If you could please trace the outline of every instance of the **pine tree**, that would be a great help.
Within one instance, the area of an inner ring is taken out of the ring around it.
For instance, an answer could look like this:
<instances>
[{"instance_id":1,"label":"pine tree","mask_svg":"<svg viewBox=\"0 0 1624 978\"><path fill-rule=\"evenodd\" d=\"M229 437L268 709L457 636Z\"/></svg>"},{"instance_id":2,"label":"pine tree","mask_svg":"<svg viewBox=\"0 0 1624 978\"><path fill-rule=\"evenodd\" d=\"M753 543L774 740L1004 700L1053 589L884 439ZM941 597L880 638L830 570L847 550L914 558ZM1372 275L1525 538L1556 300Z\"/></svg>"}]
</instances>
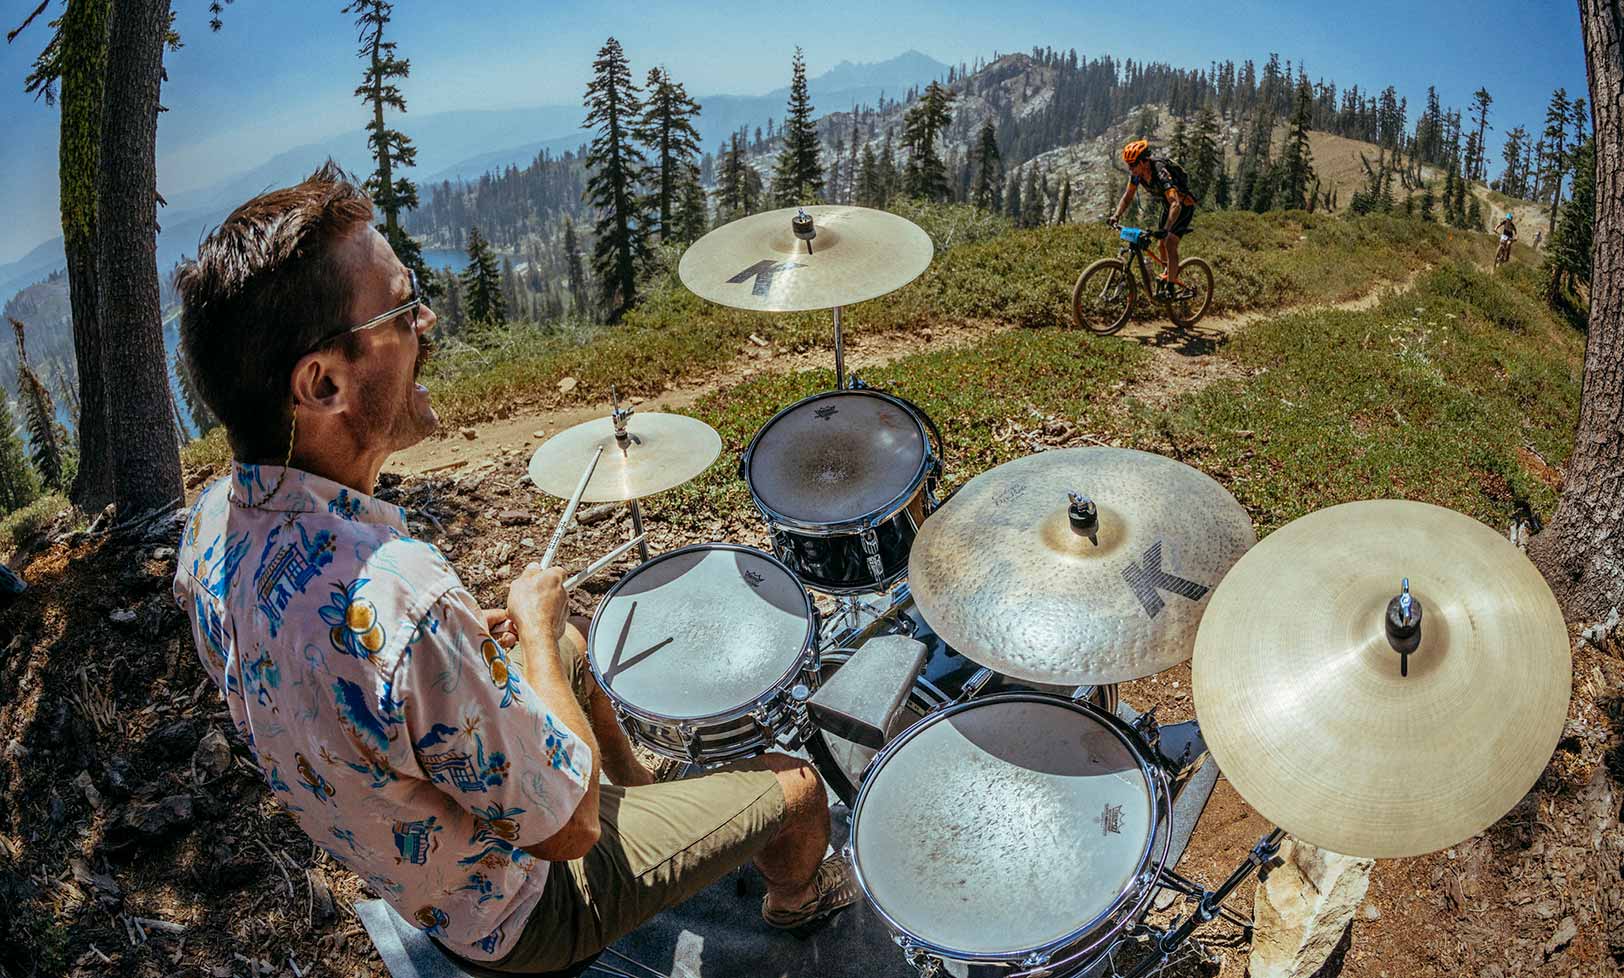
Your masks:
<instances>
[{"instance_id":1,"label":"pine tree","mask_svg":"<svg viewBox=\"0 0 1624 978\"><path fill-rule=\"evenodd\" d=\"M717 202L717 224L721 225L755 212L759 206L762 187L759 173L744 157L745 148L742 137L736 133L732 137L729 149L723 158L715 194Z\"/></svg>"},{"instance_id":2,"label":"pine tree","mask_svg":"<svg viewBox=\"0 0 1624 978\"><path fill-rule=\"evenodd\" d=\"M181 349L177 348L173 358L173 368L177 386L193 427L199 436L205 434L217 425L218 421L203 399L197 387L193 373Z\"/></svg>"},{"instance_id":3,"label":"pine tree","mask_svg":"<svg viewBox=\"0 0 1624 978\"><path fill-rule=\"evenodd\" d=\"M976 177L971 193L973 204L983 210L997 210L1002 182L1001 167L1002 158L998 147L994 124L990 118L984 122L980 132L976 154Z\"/></svg>"},{"instance_id":4,"label":"pine tree","mask_svg":"<svg viewBox=\"0 0 1624 978\"><path fill-rule=\"evenodd\" d=\"M1173 133L1169 148L1169 156L1182 165L1187 165L1191 155L1189 151L1187 126L1184 118L1181 116L1176 119Z\"/></svg>"},{"instance_id":5,"label":"pine tree","mask_svg":"<svg viewBox=\"0 0 1624 978\"><path fill-rule=\"evenodd\" d=\"M460 280L456 274L447 274L442 276L445 286L445 292L436 309L439 329L452 336L460 335L466 327L467 321Z\"/></svg>"},{"instance_id":6,"label":"pine tree","mask_svg":"<svg viewBox=\"0 0 1624 978\"><path fill-rule=\"evenodd\" d=\"M8 400L0 393L0 515L6 514L28 504L38 497L40 490L38 478L28 462L22 441L18 435L17 426Z\"/></svg>"},{"instance_id":7,"label":"pine tree","mask_svg":"<svg viewBox=\"0 0 1624 978\"><path fill-rule=\"evenodd\" d=\"M421 245L400 226L400 214L419 206L418 189L410 179L395 175L395 169L414 166L416 150L409 136L385 123L385 109L406 113L406 103L396 80L409 77L410 61L396 56L396 42L384 40L384 31L391 19L393 3L382 0L353 0L341 12L356 15L359 46L357 53L364 65L362 82L353 93L371 108L372 117L365 128L375 167L364 186L385 219L378 228L404 265L414 270L424 288L436 296L440 290L421 256Z\"/></svg>"},{"instance_id":8,"label":"pine tree","mask_svg":"<svg viewBox=\"0 0 1624 978\"><path fill-rule=\"evenodd\" d=\"M683 85L672 80L664 68L652 68L648 73L646 85L647 97L645 109L637 134L639 139L652 150L655 181L654 194L656 219L655 230L663 241L673 236L673 223L678 197L690 172L697 164L699 153L699 136L693 122L700 112L700 106L688 96Z\"/></svg>"},{"instance_id":9,"label":"pine tree","mask_svg":"<svg viewBox=\"0 0 1624 978\"><path fill-rule=\"evenodd\" d=\"M1571 161L1567 149L1567 127L1570 120L1571 108L1564 88L1558 88L1553 94L1548 105L1545 129L1543 135L1549 156L1549 177L1551 193L1551 206L1548 233L1554 234L1557 224L1558 210L1561 204L1563 185Z\"/></svg>"},{"instance_id":10,"label":"pine tree","mask_svg":"<svg viewBox=\"0 0 1624 978\"><path fill-rule=\"evenodd\" d=\"M49 392L37 376L28 360L25 342L25 326L20 320L10 318L16 337L19 399L28 432L32 463L45 485L51 489L60 490L66 487L62 441L63 437L55 420L55 412Z\"/></svg>"},{"instance_id":11,"label":"pine tree","mask_svg":"<svg viewBox=\"0 0 1624 978\"><path fill-rule=\"evenodd\" d=\"M1594 224L1596 212L1596 148L1594 139L1586 139L1574 153L1574 174L1571 198L1563 209L1556 232L1552 235L1547 255L1547 261L1551 274L1549 294L1554 300L1564 276L1590 285L1592 272Z\"/></svg>"},{"instance_id":12,"label":"pine tree","mask_svg":"<svg viewBox=\"0 0 1624 978\"><path fill-rule=\"evenodd\" d=\"M1231 205L1231 180L1226 166L1220 163L1214 194L1216 206L1220 209L1228 209Z\"/></svg>"},{"instance_id":13,"label":"pine tree","mask_svg":"<svg viewBox=\"0 0 1624 978\"><path fill-rule=\"evenodd\" d=\"M1023 215L1023 206L1020 171L1016 170L1009 175L1007 189L1004 195L1005 205L1005 214L1020 227Z\"/></svg>"},{"instance_id":14,"label":"pine tree","mask_svg":"<svg viewBox=\"0 0 1624 978\"><path fill-rule=\"evenodd\" d=\"M586 196L598 213L592 263L610 319L617 320L636 300L637 269L648 260L649 221L641 188L647 178L647 160L633 141L633 128L643 112L638 89L633 83L628 61L618 41L610 36L594 61L594 77L587 87L585 103L589 111L582 126L596 130L585 161L589 172Z\"/></svg>"},{"instance_id":15,"label":"pine tree","mask_svg":"<svg viewBox=\"0 0 1624 978\"><path fill-rule=\"evenodd\" d=\"M879 169L879 162L871 146L864 144L857 178L853 193L854 203L866 207L882 207L882 182Z\"/></svg>"},{"instance_id":16,"label":"pine tree","mask_svg":"<svg viewBox=\"0 0 1624 978\"><path fill-rule=\"evenodd\" d=\"M686 244L696 241L704 235L708 226L709 216L707 198L700 181L700 175L697 167L692 167L681 183L673 219L673 240Z\"/></svg>"},{"instance_id":17,"label":"pine tree","mask_svg":"<svg viewBox=\"0 0 1624 978\"><path fill-rule=\"evenodd\" d=\"M1457 226L1468 229L1471 225L1471 213L1467 207L1468 187L1468 180L1458 177L1454 186L1454 208Z\"/></svg>"},{"instance_id":18,"label":"pine tree","mask_svg":"<svg viewBox=\"0 0 1624 978\"><path fill-rule=\"evenodd\" d=\"M1216 188L1218 175L1223 165L1222 149L1219 143L1219 121L1210 102L1203 104L1197 115L1189 150L1190 156L1188 169L1192 195L1204 203Z\"/></svg>"},{"instance_id":19,"label":"pine tree","mask_svg":"<svg viewBox=\"0 0 1624 978\"><path fill-rule=\"evenodd\" d=\"M1518 126L1507 132L1502 154L1506 167L1500 182L1500 191L1509 196L1526 199L1528 189L1523 181L1523 173L1524 159L1527 153L1527 132L1524 127Z\"/></svg>"},{"instance_id":20,"label":"pine tree","mask_svg":"<svg viewBox=\"0 0 1624 978\"><path fill-rule=\"evenodd\" d=\"M1282 153L1280 193L1283 205L1288 209L1299 209L1307 206L1309 188L1314 178L1311 149L1308 136L1310 115L1312 107L1312 93L1305 80L1299 85L1289 131Z\"/></svg>"},{"instance_id":21,"label":"pine tree","mask_svg":"<svg viewBox=\"0 0 1624 978\"><path fill-rule=\"evenodd\" d=\"M893 144L892 130L888 128L883 143L877 171L878 175L879 208L887 205L898 188L899 176Z\"/></svg>"},{"instance_id":22,"label":"pine tree","mask_svg":"<svg viewBox=\"0 0 1624 978\"><path fill-rule=\"evenodd\" d=\"M802 50L797 46L792 62L792 79L786 118L781 128L783 147L778 158L774 176L773 195L778 206L790 206L813 201L821 195L825 182L820 156L821 149L812 115L813 109L808 90Z\"/></svg>"},{"instance_id":23,"label":"pine tree","mask_svg":"<svg viewBox=\"0 0 1624 978\"><path fill-rule=\"evenodd\" d=\"M1027 165L1025 183L1021 197L1020 226L1030 228L1039 226L1043 223L1044 203L1040 188L1038 166L1035 161Z\"/></svg>"},{"instance_id":24,"label":"pine tree","mask_svg":"<svg viewBox=\"0 0 1624 978\"><path fill-rule=\"evenodd\" d=\"M573 221L566 215L564 223L564 242L566 273L572 311L578 316L586 314L590 307L590 300L587 290L581 252Z\"/></svg>"},{"instance_id":25,"label":"pine tree","mask_svg":"<svg viewBox=\"0 0 1624 978\"><path fill-rule=\"evenodd\" d=\"M1429 222L1436 221L1434 212L1436 201L1430 182L1422 184L1422 192L1419 207L1419 216L1424 220Z\"/></svg>"},{"instance_id":26,"label":"pine tree","mask_svg":"<svg viewBox=\"0 0 1624 978\"><path fill-rule=\"evenodd\" d=\"M470 227L467 240L468 266L461 276L467 318L471 326L494 326L503 321L507 312L504 301L501 270L495 255L477 227Z\"/></svg>"},{"instance_id":27,"label":"pine tree","mask_svg":"<svg viewBox=\"0 0 1624 978\"><path fill-rule=\"evenodd\" d=\"M932 80L920 99L904 116L903 144L909 153L906 176L906 189L911 196L937 201L946 199L949 192L945 167L936 150L937 137L946 128L951 118L949 108L956 95L952 91Z\"/></svg>"},{"instance_id":28,"label":"pine tree","mask_svg":"<svg viewBox=\"0 0 1624 978\"><path fill-rule=\"evenodd\" d=\"M1442 196L1443 214L1445 223L1451 226L1457 226L1461 223L1457 208L1457 188L1460 182L1458 175L1456 162L1451 161L1446 171Z\"/></svg>"},{"instance_id":29,"label":"pine tree","mask_svg":"<svg viewBox=\"0 0 1624 978\"><path fill-rule=\"evenodd\" d=\"M1071 178L1069 174L1062 174L1054 224L1063 225L1069 222L1069 204L1071 192Z\"/></svg>"},{"instance_id":30,"label":"pine tree","mask_svg":"<svg viewBox=\"0 0 1624 978\"><path fill-rule=\"evenodd\" d=\"M1477 113L1478 128L1474 148L1468 155L1465 173L1467 179L1486 180L1484 164L1484 148L1486 138L1488 109L1494 100L1485 88L1481 88L1473 94L1473 108Z\"/></svg>"}]
</instances>

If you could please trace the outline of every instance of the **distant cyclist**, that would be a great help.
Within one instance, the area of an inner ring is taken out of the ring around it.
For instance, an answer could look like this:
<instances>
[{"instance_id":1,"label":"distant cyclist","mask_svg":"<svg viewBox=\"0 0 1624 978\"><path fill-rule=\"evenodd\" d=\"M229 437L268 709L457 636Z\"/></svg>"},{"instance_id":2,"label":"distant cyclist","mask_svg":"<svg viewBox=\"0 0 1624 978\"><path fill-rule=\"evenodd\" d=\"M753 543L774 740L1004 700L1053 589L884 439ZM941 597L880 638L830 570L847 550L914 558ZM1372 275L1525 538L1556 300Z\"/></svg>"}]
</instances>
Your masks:
<instances>
[{"instance_id":1,"label":"distant cyclist","mask_svg":"<svg viewBox=\"0 0 1624 978\"><path fill-rule=\"evenodd\" d=\"M1499 244L1496 259L1496 265L1509 261L1511 251L1511 246L1517 237L1517 230L1511 213L1507 213L1502 221L1496 225L1495 230L1499 235Z\"/></svg>"},{"instance_id":2,"label":"distant cyclist","mask_svg":"<svg viewBox=\"0 0 1624 978\"><path fill-rule=\"evenodd\" d=\"M1177 278L1179 241L1189 231L1198 201L1189 191L1187 175L1181 166L1172 160L1150 157L1148 140L1138 139L1126 143L1122 151L1122 159L1129 166L1130 180L1110 222L1114 226L1119 226L1120 219L1132 202L1138 187L1142 185L1164 202L1161 222L1164 233L1160 250L1165 265L1158 282L1159 298L1167 298L1174 284L1183 285Z\"/></svg>"}]
</instances>

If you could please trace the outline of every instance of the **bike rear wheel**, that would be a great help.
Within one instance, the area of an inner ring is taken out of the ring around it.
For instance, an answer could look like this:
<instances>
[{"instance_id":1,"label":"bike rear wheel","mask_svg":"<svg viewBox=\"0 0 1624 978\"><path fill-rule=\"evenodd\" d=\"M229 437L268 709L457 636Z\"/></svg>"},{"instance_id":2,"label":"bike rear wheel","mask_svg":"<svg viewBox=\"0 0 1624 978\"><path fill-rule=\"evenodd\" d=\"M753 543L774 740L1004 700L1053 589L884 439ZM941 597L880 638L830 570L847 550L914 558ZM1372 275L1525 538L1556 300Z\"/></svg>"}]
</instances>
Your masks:
<instances>
[{"instance_id":1,"label":"bike rear wheel","mask_svg":"<svg viewBox=\"0 0 1624 978\"><path fill-rule=\"evenodd\" d=\"M1209 263L1200 258L1188 258L1180 261L1178 277L1186 293L1194 292L1186 298L1167 302L1168 317L1177 325L1184 327L1192 326L1204 317L1211 304L1213 285L1213 275Z\"/></svg>"},{"instance_id":2,"label":"bike rear wheel","mask_svg":"<svg viewBox=\"0 0 1624 978\"><path fill-rule=\"evenodd\" d=\"M1087 267L1077 280L1072 293L1072 314L1075 325L1099 335L1109 335L1121 329L1129 319L1136 300L1136 289L1125 262L1112 258L1104 258Z\"/></svg>"}]
</instances>

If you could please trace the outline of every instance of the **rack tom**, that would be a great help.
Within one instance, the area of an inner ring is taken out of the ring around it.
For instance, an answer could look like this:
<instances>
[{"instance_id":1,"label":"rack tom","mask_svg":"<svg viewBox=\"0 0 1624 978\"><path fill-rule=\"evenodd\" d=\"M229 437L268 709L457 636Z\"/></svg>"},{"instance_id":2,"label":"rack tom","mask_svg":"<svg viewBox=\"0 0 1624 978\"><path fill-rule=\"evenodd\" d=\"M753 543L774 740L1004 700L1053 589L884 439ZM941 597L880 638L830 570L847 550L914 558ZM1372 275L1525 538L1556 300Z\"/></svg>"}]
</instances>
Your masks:
<instances>
[{"instance_id":1,"label":"rack tom","mask_svg":"<svg viewBox=\"0 0 1624 978\"><path fill-rule=\"evenodd\" d=\"M631 571L606 594L595 613L588 639L588 664L632 739L664 756L705 764L757 755L776 745L797 746L811 731L803 700L817 684L816 616L809 596L794 574L773 556L747 547L716 543L691 546L657 556Z\"/></svg>"},{"instance_id":2,"label":"rack tom","mask_svg":"<svg viewBox=\"0 0 1624 978\"><path fill-rule=\"evenodd\" d=\"M906 573L909 551L920 526L936 506L934 490L942 472L941 441L930 418L908 401L869 388L818 393L780 411L753 437L740 466L755 504L769 524L775 552L808 586L831 595L885 590Z\"/></svg>"}]
</instances>

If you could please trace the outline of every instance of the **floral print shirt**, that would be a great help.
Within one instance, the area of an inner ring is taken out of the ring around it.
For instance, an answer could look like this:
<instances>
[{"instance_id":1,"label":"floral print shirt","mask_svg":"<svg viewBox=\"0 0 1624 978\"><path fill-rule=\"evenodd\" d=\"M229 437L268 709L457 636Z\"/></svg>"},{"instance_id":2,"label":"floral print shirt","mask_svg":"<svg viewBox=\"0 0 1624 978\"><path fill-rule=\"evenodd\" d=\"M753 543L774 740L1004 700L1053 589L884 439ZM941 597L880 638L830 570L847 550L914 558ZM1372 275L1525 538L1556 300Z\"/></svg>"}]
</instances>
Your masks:
<instances>
[{"instance_id":1,"label":"floral print shirt","mask_svg":"<svg viewBox=\"0 0 1624 978\"><path fill-rule=\"evenodd\" d=\"M556 719L490 635L478 604L436 547L407 535L404 510L308 472L282 467L240 464L202 493L186 520L173 595L190 616L198 652L277 800L315 841L366 881L402 915L457 953L475 960L499 960L516 941L547 880L548 864L524 851L562 828L585 793L592 766L590 749Z\"/></svg>"}]
</instances>

